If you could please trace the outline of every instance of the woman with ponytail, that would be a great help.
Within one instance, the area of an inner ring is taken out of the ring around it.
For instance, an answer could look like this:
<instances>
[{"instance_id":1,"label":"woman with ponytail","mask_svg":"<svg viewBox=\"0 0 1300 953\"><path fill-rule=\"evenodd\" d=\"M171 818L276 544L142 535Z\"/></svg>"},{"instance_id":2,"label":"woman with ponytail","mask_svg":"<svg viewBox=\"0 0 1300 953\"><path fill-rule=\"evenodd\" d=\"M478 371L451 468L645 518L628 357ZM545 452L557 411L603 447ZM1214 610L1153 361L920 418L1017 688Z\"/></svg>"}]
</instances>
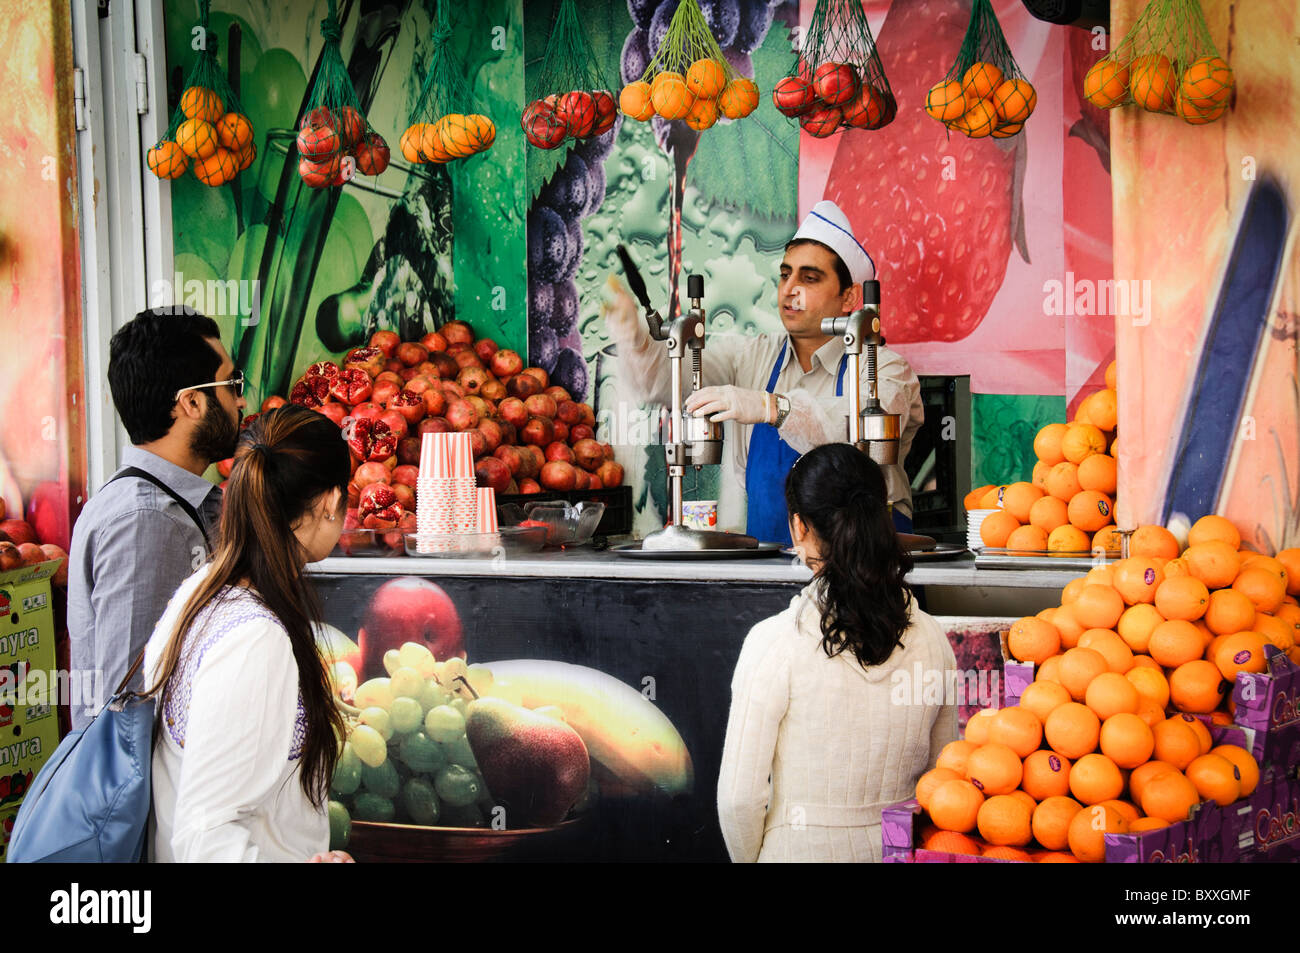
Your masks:
<instances>
[{"instance_id":1,"label":"woman with ponytail","mask_svg":"<svg viewBox=\"0 0 1300 953\"><path fill-rule=\"evenodd\" d=\"M910 566L890 520L884 478L876 462L845 443L817 447L798 460L787 477L785 493L794 547L815 577L783 613L756 624L745 639L735 673L718 793L721 828L733 861L877 861L881 860L880 808L912 797L917 778L932 766L941 747L958 736L955 698L934 699L935 685L949 687L956 662L943 630L917 606L904 577Z\"/></svg>"},{"instance_id":2,"label":"woman with ponytail","mask_svg":"<svg viewBox=\"0 0 1300 953\"><path fill-rule=\"evenodd\" d=\"M325 416L292 404L261 415L242 432L224 497L217 547L211 559L177 589L146 648L146 683L158 701L159 720L152 763L153 813L149 840L154 861L292 861L349 859L340 852L328 853L327 798L343 728L313 629L321 615L303 567L326 556L339 540L347 499L350 455L336 425Z\"/></svg>"}]
</instances>

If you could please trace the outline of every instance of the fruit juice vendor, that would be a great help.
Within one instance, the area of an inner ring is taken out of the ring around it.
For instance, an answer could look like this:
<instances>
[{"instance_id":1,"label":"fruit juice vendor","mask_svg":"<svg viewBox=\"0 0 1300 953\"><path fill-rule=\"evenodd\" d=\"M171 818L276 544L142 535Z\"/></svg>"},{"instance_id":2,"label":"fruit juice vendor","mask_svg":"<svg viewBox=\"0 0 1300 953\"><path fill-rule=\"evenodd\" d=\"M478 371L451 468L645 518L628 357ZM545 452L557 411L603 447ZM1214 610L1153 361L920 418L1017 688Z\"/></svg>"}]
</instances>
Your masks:
<instances>
[{"instance_id":1,"label":"fruit juice vendor","mask_svg":"<svg viewBox=\"0 0 1300 953\"><path fill-rule=\"evenodd\" d=\"M815 206L786 246L777 287L783 331L752 336L711 334L703 353L704 386L686 400L685 411L732 423L724 437L730 448L725 455L718 528L738 529L743 519L746 532L764 541L790 543L783 481L797 458L817 445L847 440L847 360L842 337L822 334L821 319L849 314L861 305L861 283L875 277L874 263L852 233L847 218L833 202L823 200ZM617 345L621 383L638 402L669 404L670 366L666 346L652 339L634 301L614 278L610 280L615 300L606 308L609 330ZM878 391L883 409L902 418L898 464L884 467L896 528L911 530L911 489L902 465L924 417L918 378L904 358L885 346L878 350ZM867 361L860 362L863 394L867 385ZM744 518L737 506L744 498ZM737 486L746 493L727 492Z\"/></svg>"}]
</instances>

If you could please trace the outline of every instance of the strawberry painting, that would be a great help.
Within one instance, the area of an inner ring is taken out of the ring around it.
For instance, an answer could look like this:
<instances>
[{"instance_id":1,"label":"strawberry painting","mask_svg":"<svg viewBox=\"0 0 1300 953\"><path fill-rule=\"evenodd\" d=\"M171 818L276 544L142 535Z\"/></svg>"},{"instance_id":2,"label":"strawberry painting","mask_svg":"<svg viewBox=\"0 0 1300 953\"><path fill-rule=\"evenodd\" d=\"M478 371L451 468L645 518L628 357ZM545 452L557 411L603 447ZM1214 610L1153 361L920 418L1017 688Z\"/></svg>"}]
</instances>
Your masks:
<instances>
[{"instance_id":1,"label":"strawberry painting","mask_svg":"<svg viewBox=\"0 0 1300 953\"><path fill-rule=\"evenodd\" d=\"M941 79L956 54L970 18L970 0L911 0L891 4L877 41L899 103L898 117L886 130L843 132L827 178L824 196L839 205L876 260L878 276L888 296L885 332L890 343L958 341L968 336L983 320L1003 281L1013 244L1027 261L1020 190L1025 164L1024 135L1005 140L973 139L951 134L921 109L927 90Z\"/></svg>"}]
</instances>

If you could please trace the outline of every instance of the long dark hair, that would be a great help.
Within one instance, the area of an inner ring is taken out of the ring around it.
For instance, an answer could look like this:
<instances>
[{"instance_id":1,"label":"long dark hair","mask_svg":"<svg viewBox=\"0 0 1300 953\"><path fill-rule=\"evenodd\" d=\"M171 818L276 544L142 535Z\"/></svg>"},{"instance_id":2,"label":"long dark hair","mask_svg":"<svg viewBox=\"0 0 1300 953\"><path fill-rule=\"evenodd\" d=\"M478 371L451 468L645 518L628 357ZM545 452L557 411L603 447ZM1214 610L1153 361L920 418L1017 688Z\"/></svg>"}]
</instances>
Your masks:
<instances>
[{"instance_id":1,"label":"long dark hair","mask_svg":"<svg viewBox=\"0 0 1300 953\"><path fill-rule=\"evenodd\" d=\"M292 403L259 416L241 435L223 502L219 538L209 574L190 597L162 657L160 677L148 694L160 694L160 708L166 701L170 681L182 660L184 641L202 610L228 587L246 578L255 594L286 630L295 657L307 727L301 759L301 787L313 804L324 805L339 752L344 725L333 699L326 667L318 650L312 625L321 615L315 593L304 577L305 552L291 529L320 495L338 488L345 500L350 467L347 447L330 418Z\"/></svg>"},{"instance_id":2,"label":"long dark hair","mask_svg":"<svg viewBox=\"0 0 1300 953\"><path fill-rule=\"evenodd\" d=\"M829 657L850 649L863 666L883 664L898 644L909 623L910 588L903 579L913 564L901 546L888 512L886 484L880 467L865 454L845 443L821 445L801 457L790 471L784 491L790 517L798 515L820 541L821 561L814 574L822 584L822 646Z\"/></svg>"}]
</instances>

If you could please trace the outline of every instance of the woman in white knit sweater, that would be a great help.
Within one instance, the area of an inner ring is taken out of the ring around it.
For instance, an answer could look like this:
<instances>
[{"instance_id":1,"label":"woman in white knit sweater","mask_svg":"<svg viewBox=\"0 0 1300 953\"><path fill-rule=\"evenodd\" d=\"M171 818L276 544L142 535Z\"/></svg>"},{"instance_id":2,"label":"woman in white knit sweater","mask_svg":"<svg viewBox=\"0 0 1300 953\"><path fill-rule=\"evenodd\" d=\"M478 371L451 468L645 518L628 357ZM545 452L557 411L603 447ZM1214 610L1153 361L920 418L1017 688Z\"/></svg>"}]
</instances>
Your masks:
<instances>
[{"instance_id":1,"label":"woman in white knit sweater","mask_svg":"<svg viewBox=\"0 0 1300 953\"><path fill-rule=\"evenodd\" d=\"M878 465L846 443L817 447L799 459L787 478L786 495L795 547L815 577L785 611L754 626L744 642L731 687L733 695L718 790L720 824L732 861L877 861L881 860L880 808L912 796L917 778L932 766L942 746L957 737L956 704L937 705L922 695L924 685L951 684L955 661L948 639L932 618L918 608L903 578L911 564L900 546L886 507L885 484Z\"/></svg>"}]
</instances>

